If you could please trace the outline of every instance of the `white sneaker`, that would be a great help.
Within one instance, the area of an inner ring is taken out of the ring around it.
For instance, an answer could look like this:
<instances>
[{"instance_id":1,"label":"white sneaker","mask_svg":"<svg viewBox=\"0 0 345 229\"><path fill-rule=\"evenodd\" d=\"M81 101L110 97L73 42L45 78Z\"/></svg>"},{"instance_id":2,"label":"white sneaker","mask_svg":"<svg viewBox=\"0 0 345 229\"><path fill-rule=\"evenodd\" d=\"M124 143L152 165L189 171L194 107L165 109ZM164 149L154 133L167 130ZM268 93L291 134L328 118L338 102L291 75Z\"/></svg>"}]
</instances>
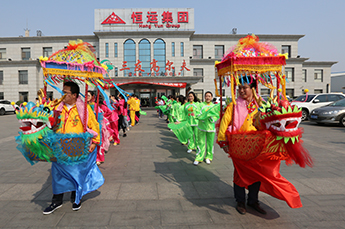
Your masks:
<instances>
[{"instance_id":1,"label":"white sneaker","mask_svg":"<svg viewBox=\"0 0 345 229\"><path fill-rule=\"evenodd\" d=\"M192 151L192 149L189 149L188 148L187 153L191 153Z\"/></svg>"},{"instance_id":2,"label":"white sneaker","mask_svg":"<svg viewBox=\"0 0 345 229\"><path fill-rule=\"evenodd\" d=\"M198 161L194 161L193 163L196 167L199 163Z\"/></svg>"},{"instance_id":3,"label":"white sneaker","mask_svg":"<svg viewBox=\"0 0 345 229\"><path fill-rule=\"evenodd\" d=\"M211 161L209 159L207 159L205 160L206 164L209 164L207 165L211 164Z\"/></svg>"}]
</instances>

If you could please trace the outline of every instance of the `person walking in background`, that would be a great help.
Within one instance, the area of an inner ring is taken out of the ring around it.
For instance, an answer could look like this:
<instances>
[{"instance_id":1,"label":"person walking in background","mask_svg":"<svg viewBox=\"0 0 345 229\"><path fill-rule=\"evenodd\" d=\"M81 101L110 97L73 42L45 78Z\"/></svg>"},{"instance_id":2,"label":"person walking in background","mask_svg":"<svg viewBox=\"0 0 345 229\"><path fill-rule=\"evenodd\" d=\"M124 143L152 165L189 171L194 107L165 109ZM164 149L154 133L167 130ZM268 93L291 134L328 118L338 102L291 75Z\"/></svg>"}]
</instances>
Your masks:
<instances>
[{"instance_id":1,"label":"person walking in background","mask_svg":"<svg viewBox=\"0 0 345 229\"><path fill-rule=\"evenodd\" d=\"M219 118L219 109L215 109L215 107L221 107L212 103L213 95L209 90L205 94L205 102L201 103L200 102L199 113L197 116L198 122L198 139L197 152L195 160L193 164L197 165L205 159L206 164L210 164L213 160L214 148L215 127L215 123Z\"/></svg>"}]
</instances>

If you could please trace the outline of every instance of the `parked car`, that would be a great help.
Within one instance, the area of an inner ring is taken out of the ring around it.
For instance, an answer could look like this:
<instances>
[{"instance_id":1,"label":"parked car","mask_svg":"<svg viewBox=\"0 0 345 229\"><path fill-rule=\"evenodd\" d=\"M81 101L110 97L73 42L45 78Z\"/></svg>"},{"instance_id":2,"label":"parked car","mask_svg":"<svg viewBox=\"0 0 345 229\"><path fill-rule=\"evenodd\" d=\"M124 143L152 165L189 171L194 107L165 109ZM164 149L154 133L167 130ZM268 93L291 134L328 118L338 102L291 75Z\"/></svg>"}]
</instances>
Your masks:
<instances>
[{"instance_id":1,"label":"parked car","mask_svg":"<svg viewBox=\"0 0 345 229\"><path fill-rule=\"evenodd\" d=\"M302 95L295 99L291 104L291 105L295 105L302 108L302 121L307 120L309 115L314 109L319 108L323 106L329 105L331 103L345 98L345 95L340 93L326 93L324 94L308 94L307 98L306 95Z\"/></svg>"},{"instance_id":2,"label":"parked car","mask_svg":"<svg viewBox=\"0 0 345 229\"><path fill-rule=\"evenodd\" d=\"M261 98L265 101L267 101L269 97L269 95L262 95ZM286 96L289 102L292 102L292 99L288 96ZM282 95L280 95L280 99L282 99Z\"/></svg>"},{"instance_id":3,"label":"parked car","mask_svg":"<svg viewBox=\"0 0 345 229\"><path fill-rule=\"evenodd\" d=\"M14 104L15 108L12 106L10 101L6 100L1 100L0 103L0 115L3 115L8 112L12 112L15 113L15 109L18 109L18 107L19 106L15 105Z\"/></svg>"},{"instance_id":4,"label":"parked car","mask_svg":"<svg viewBox=\"0 0 345 229\"><path fill-rule=\"evenodd\" d=\"M220 97L214 97L212 101L214 104L219 104L220 102ZM222 97L222 106L225 107L226 105L226 97Z\"/></svg>"},{"instance_id":5,"label":"parked car","mask_svg":"<svg viewBox=\"0 0 345 229\"><path fill-rule=\"evenodd\" d=\"M317 122L318 124L327 123L339 123L339 125L344 127L345 125L345 99L341 99L326 106L319 108L313 110L310 115L309 118L310 121Z\"/></svg>"}]
</instances>

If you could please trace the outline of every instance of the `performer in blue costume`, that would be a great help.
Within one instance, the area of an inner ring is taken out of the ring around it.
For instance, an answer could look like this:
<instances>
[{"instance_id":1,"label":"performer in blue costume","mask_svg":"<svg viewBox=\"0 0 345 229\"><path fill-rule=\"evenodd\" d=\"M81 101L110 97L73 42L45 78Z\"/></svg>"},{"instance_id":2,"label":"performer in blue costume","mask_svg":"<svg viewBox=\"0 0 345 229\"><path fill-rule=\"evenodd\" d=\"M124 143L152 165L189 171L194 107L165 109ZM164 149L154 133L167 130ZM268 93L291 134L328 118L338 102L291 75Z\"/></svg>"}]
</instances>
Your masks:
<instances>
[{"instance_id":1,"label":"performer in blue costume","mask_svg":"<svg viewBox=\"0 0 345 229\"><path fill-rule=\"evenodd\" d=\"M63 196L65 192L71 192L71 202L73 202L72 210L76 211L81 208L81 199L84 195L97 189L103 185L104 179L102 174L96 164L96 146L100 141L100 134L99 125L92 110L88 105L87 109L87 113L84 115L84 102L78 97L79 93L79 86L73 82L66 82L63 87L63 91L66 96L61 104L56 109L57 112L61 112L60 117L61 121L57 133L74 133L76 134L84 132L83 121L86 114L87 122L87 132L92 133L94 137L90 146L89 153L87 161L77 164L69 165L53 162L51 171L52 177L53 196L51 205L44 210L43 214L50 214L62 206L63 200Z\"/></svg>"}]
</instances>

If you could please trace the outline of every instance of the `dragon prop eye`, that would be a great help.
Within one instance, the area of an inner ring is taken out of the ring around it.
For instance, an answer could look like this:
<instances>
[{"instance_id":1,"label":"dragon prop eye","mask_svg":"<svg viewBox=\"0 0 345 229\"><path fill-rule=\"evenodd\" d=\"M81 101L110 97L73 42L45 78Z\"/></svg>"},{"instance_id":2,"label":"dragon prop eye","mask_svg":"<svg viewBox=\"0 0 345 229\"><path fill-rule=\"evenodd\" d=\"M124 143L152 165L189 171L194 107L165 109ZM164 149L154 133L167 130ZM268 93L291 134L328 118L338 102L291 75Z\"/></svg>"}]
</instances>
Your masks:
<instances>
[{"instance_id":1,"label":"dragon prop eye","mask_svg":"<svg viewBox=\"0 0 345 229\"><path fill-rule=\"evenodd\" d=\"M269 107L266 111L268 113L272 111Z\"/></svg>"},{"instance_id":2,"label":"dragon prop eye","mask_svg":"<svg viewBox=\"0 0 345 229\"><path fill-rule=\"evenodd\" d=\"M47 113L50 113L50 109L48 107L44 107L43 110L44 111Z\"/></svg>"}]
</instances>

